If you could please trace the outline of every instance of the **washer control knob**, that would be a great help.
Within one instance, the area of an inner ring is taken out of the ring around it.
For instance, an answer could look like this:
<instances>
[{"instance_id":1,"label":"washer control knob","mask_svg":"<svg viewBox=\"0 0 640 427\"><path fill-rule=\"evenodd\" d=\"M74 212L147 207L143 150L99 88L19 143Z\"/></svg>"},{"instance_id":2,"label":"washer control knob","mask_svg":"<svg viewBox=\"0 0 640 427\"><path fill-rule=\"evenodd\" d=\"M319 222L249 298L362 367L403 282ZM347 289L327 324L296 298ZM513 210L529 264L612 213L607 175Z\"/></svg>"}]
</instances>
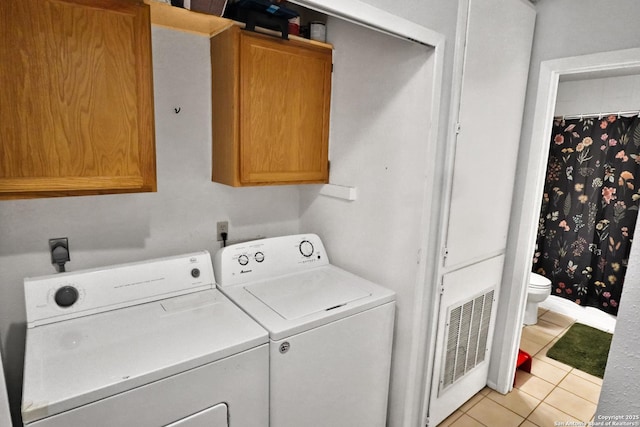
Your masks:
<instances>
[{"instance_id":1,"label":"washer control knob","mask_svg":"<svg viewBox=\"0 0 640 427\"><path fill-rule=\"evenodd\" d=\"M191 276L194 278L198 278L200 275L200 270L197 268L193 268L191 271Z\"/></svg>"},{"instance_id":2,"label":"washer control knob","mask_svg":"<svg viewBox=\"0 0 640 427\"><path fill-rule=\"evenodd\" d=\"M254 259L259 263L263 262L265 257L263 253L261 252L256 252L254 256Z\"/></svg>"},{"instance_id":3,"label":"washer control knob","mask_svg":"<svg viewBox=\"0 0 640 427\"><path fill-rule=\"evenodd\" d=\"M78 291L75 287L66 285L58 289L55 293L54 299L57 305L64 308L72 306L78 299L79 295Z\"/></svg>"},{"instance_id":4,"label":"washer control knob","mask_svg":"<svg viewBox=\"0 0 640 427\"><path fill-rule=\"evenodd\" d=\"M248 264L249 260L249 259L247 255L241 255L238 257L238 261L240 265L244 266Z\"/></svg>"},{"instance_id":5,"label":"washer control knob","mask_svg":"<svg viewBox=\"0 0 640 427\"><path fill-rule=\"evenodd\" d=\"M307 240L303 240L299 245L299 249L301 254L306 257L311 257L309 256L313 255L314 249L313 245L311 242Z\"/></svg>"}]
</instances>

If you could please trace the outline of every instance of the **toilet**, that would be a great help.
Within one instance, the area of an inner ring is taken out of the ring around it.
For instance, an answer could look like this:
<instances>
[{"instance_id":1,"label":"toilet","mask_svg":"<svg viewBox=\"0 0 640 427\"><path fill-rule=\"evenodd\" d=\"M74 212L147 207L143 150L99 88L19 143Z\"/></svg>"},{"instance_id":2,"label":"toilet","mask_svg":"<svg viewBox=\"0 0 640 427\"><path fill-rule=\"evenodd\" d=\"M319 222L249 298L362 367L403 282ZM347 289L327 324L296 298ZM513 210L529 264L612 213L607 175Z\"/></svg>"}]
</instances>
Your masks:
<instances>
[{"instance_id":1,"label":"toilet","mask_svg":"<svg viewBox=\"0 0 640 427\"><path fill-rule=\"evenodd\" d=\"M527 293L527 299L524 320L524 325L533 325L537 323L538 304L546 299L551 294L551 281L547 278L536 273L531 272Z\"/></svg>"}]
</instances>

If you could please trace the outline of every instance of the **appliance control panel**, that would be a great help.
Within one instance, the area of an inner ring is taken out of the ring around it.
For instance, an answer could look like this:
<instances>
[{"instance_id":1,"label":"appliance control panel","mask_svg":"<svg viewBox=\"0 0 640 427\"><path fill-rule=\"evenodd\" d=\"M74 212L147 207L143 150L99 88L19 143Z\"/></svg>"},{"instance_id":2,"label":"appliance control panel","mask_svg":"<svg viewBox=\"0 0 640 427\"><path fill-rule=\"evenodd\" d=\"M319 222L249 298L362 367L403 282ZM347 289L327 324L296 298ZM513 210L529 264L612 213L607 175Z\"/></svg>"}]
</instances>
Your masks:
<instances>
[{"instance_id":1,"label":"appliance control panel","mask_svg":"<svg viewBox=\"0 0 640 427\"><path fill-rule=\"evenodd\" d=\"M205 251L195 253L140 262L24 279L25 298L27 317L27 326L31 327L143 303L207 289L213 288L215 283L210 254Z\"/></svg>"},{"instance_id":2,"label":"appliance control panel","mask_svg":"<svg viewBox=\"0 0 640 427\"><path fill-rule=\"evenodd\" d=\"M251 241L228 246L220 249L214 257L214 267L216 282L219 286L228 286L267 279L290 273L294 273L324 265L328 265L329 261L322 242L316 234L299 234Z\"/></svg>"}]
</instances>

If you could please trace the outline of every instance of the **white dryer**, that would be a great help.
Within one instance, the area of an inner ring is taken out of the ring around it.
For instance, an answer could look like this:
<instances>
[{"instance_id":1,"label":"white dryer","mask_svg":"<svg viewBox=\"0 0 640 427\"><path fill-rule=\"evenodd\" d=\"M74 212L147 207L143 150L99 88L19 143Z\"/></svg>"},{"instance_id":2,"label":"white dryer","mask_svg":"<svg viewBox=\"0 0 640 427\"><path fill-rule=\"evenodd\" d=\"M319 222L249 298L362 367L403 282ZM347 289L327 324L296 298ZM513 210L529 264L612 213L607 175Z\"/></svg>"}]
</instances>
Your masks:
<instances>
[{"instance_id":1,"label":"white dryer","mask_svg":"<svg viewBox=\"0 0 640 427\"><path fill-rule=\"evenodd\" d=\"M22 408L23 423L30 427L138 426L209 427L265 427L268 419L268 339L266 331L215 289L211 258L207 251L180 256L36 278L25 278L27 328Z\"/></svg>"},{"instance_id":2,"label":"white dryer","mask_svg":"<svg viewBox=\"0 0 640 427\"><path fill-rule=\"evenodd\" d=\"M229 246L218 251L214 259L214 267L218 288L270 332L270 427L381 427L386 425L387 404L396 295L391 291L330 264L322 242L316 234L306 234L258 240Z\"/></svg>"}]
</instances>

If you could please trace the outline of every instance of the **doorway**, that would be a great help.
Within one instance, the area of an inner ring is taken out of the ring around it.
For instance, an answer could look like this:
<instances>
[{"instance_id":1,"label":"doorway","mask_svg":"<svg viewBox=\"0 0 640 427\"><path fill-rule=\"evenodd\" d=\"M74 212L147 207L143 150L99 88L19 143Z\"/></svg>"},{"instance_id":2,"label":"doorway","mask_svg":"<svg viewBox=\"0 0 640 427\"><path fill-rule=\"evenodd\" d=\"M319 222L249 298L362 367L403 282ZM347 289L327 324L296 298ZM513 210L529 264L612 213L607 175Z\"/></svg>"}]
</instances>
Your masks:
<instances>
[{"instance_id":1,"label":"doorway","mask_svg":"<svg viewBox=\"0 0 640 427\"><path fill-rule=\"evenodd\" d=\"M528 278L535 245L539 214L545 178L549 143L555 110L559 78L582 79L636 74L640 73L640 49L636 48L546 61L541 63L535 110L530 142L528 149L522 150L521 158L526 159L524 172L518 176L514 199L503 281L505 291L502 306L498 311L498 323L505 325L501 338L495 341L494 357L488 383L499 392L505 393L511 390L520 336L520 326L523 320Z\"/></svg>"},{"instance_id":2,"label":"doorway","mask_svg":"<svg viewBox=\"0 0 640 427\"><path fill-rule=\"evenodd\" d=\"M637 114L640 103L640 74L580 80L561 77L558 87L554 124L550 141L548 161L532 271L552 281L551 295L541 303L558 302L559 298L572 301L581 308L593 307L612 316L617 314L634 232L640 196L637 192L635 176L640 176L639 164L635 161L640 155L640 119ZM557 303L558 308L566 307Z\"/></svg>"}]
</instances>

